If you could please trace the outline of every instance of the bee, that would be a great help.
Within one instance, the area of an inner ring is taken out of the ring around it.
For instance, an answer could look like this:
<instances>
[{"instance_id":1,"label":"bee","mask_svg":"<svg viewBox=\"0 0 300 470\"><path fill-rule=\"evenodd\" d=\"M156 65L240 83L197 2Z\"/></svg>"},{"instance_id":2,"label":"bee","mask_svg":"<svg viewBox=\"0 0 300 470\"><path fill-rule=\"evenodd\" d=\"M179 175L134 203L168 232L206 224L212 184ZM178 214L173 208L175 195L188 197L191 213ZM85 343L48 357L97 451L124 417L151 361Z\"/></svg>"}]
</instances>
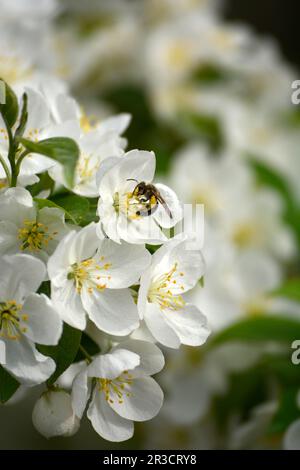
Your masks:
<instances>
[{"instance_id":1,"label":"bee","mask_svg":"<svg viewBox=\"0 0 300 470\"><path fill-rule=\"evenodd\" d=\"M135 179L129 179L126 181L135 181L137 184L133 191L133 195L145 206L145 210L138 210L135 215L142 216L149 216L153 214L158 208L159 202L163 206L165 210L171 219L173 219L173 216L167 204L160 193L158 189L152 184L147 184L145 181L139 182Z\"/></svg>"}]
</instances>

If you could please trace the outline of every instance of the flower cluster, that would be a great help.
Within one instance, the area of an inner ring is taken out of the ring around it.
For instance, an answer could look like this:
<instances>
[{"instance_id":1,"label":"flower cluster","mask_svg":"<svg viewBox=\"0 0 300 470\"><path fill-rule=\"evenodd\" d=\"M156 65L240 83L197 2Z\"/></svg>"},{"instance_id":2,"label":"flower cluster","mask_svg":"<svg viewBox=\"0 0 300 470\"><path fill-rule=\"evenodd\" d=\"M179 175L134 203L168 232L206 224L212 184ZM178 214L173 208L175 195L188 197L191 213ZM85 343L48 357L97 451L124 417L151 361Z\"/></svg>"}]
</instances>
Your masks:
<instances>
[{"instance_id":1,"label":"flower cluster","mask_svg":"<svg viewBox=\"0 0 300 470\"><path fill-rule=\"evenodd\" d=\"M111 117L92 124L73 99L62 91L62 85L56 81L45 83L42 78L35 86L28 84L17 94L5 82L6 102L0 105L0 160L1 164L0 221L0 364L8 386L0 382L1 395L9 397L21 385L26 388L46 382L46 390L33 408L34 426L46 437L75 434L88 402L87 415L97 433L110 441L122 441L132 437L134 430L133 421L147 421L159 412L163 402L163 392L152 376L164 367L164 357L155 342L176 349L182 344L198 346L205 342L209 334L206 319L197 307L187 302L184 294L194 287L204 273L204 261L200 250L189 251L189 235L179 235L170 239L166 230L175 226L183 217L182 206L173 190L164 184L154 183L156 160L153 152L134 150L124 152L127 142L122 135L129 123L130 117L124 114ZM72 379L64 388L59 384L63 373L72 375Z\"/></svg>"}]
</instances>

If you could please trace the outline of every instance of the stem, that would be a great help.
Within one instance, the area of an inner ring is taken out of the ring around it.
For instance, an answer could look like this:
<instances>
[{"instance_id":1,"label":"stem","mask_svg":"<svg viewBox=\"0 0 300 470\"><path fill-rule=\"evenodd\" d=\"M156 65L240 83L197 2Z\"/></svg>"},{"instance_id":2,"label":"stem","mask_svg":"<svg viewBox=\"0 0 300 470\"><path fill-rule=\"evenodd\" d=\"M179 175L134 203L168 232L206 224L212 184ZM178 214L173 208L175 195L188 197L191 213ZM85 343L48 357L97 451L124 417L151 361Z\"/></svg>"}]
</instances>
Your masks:
<instances>
[{"instance_id":1,"label":"stem","mask_svg":"<svg viewBox=\"0 0 300 470\"><path fill-rule=\"evenodd\" d=\"M20 169L22 162L26 156L30 153L28 150L24 150L19 157L16 163L15 170L16 170L16 174L17 176L19 175Z\"/></svg>"},{"instance_id":2,"label":"stem","mask_svg":"<svg viewBox=\"0 0 300 470\"><path fill-rule=\"evenodd\" d=\"M88 362L92 362L92 357L81 344L79 347L79 348L84 355L88 361Z\"/></svg>"},{"instance_id":3,"label":"stem","mask_svg":"<svg viewBox=\"0 0 300 470\"><path fill-rule=\"evenodd\" d=\"M5 172L7 180L9 185L11 184L11 177L9 168L3 157L0 154L0 162Z\"/></svg>"},{"instance_id":4,"label":"stem","mask_svg":"<svg viewBox=\"0 0 300 470\"><path fill-rule=\"evenodd\" d=\"M9 163L10 161L11 170L10 187L15 187L17 183L16 164L15 159L16 149L12 131L7 121L6 117L2 113L2 118L4 122L7 132L9 144L8 157ZM2 161L1 162L3 165Z\"/></svg>"}]
</instances>

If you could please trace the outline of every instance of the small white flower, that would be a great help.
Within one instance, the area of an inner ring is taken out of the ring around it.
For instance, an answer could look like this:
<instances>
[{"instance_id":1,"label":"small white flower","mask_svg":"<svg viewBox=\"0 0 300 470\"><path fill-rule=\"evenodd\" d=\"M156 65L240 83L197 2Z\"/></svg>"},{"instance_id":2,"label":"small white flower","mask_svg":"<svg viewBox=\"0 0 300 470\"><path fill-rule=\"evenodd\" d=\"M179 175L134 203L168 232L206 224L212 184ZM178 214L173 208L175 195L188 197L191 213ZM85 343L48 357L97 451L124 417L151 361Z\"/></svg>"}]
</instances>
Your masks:
<instances>
[{"instance_id":1,"label":"small white flower","mask_svg":"<svg viewBox=\"0 0 300 470\"><path fill-rule=\"evenodd\" d=\"M126 440L132 437L134 430L133 421L145 421L153 418L160 410L163 400L163 392L157 383L150 376L160 371L164 365L164 359L160 350L153 344L130 340L122 343L107 354L96 357L91 364L85 367L74 379L72 392L73 408L77 416L81 418L91 393L92 397L87 413L88 417L97 433L107 440L118 442Z\"/></svg>"},{"instance_id":2,"label":"small white flower","mask_svg":"<svg viewBox=\"0 0 300 470\"><path fill-rule=\"evenodd\" d=\"M49 110L46 102L40 93L30 88L24 88L28 96L28 117L23 136L24 137L35 142L45 139L49 137L53 137ZM31 153L22 162L20 173L20 177L25 179L26 184L31 184L37 181L36 175L45 171L55 164L53 160L45 156ZM0 153L8 164L8 157L9 141L6 128L2 118L0 115ZM3 171L1 168L0 179L4 178ZM19 155L16 156L17 160ZM18 120L16 126L18 125Z\"/></svg>"},{"instance_id":3,"label":"small white flower","mask_svg":"<svg viewBox=\"0 0 300 470\"><path fill-rule=\"evenodd\" d=\"M0 285L0 323L1 365L22 383L30 386L36 384L44 382L55 370L55 362L50 358L44 356L37 351L34 343L49 345L57 345L62 329L62 323L58 314L53 308L49 299L43 294L39 295L35 293L41 283L45 279L46 271L44 264L39 260L23 253L10 256L4 256L1 260Z\"/></svg>"},{"instance_id":4,"label":"small white flower","mask_svg":"<svg viewBox=\"0 0 300 470\"><path fill-rule=\"evenodd\" d=\"M42 395L35 404L32 415L32 420L35 427L40 434L47 438L58 436L64 436L68 437L74 435L78 430L80 425L80 421L73 411L71 398L70 394L63 390L60 389L49 390Z\"/></svg>"},{"instance_id":5,"label":"small white flower","mask_svg":"<svg viewBox=\"0 0 300 470\"><path fill-rule=\"evenodd\" d=\"M141 278L138 300L138 308L140 317L144 319L147 326L156 340L168 347L178 348L181 343L193 346L201 345L205 342L209 334L209 330L207 326L205 317L196 306L186 303L183 294L193 288L204 273L204 262L201 252L190 251L188 247L189 240L174 239L157 250L153 256L151 265Z\"/></svg>"},{"instance_id":6,"label":"small white flower","mask_svg":"<svg viewBox=\"0 0 300 470\"><path fill-rule=\"evenodd\" d=\"M80 153L75 172L75 183L72 191L77 194L89 197L94 197L98 196L98 191L96 181L96 174L103 161L109 157L119 157L124 155L124 149L127 143L126 139L120 137L120 133L126 129L126 123L129 123L129 115L120 115L105 120L92 127L88 120L82 124L82 119L79 120L84 130L77 142L80 149ZM53 179L67 187L63 171L62 165L56 164L49 172Z\"/></svg>"},{"instance_id":7,"label":"small white flower","mask_svg":"<svg viewBox=\"0 0 300 470\"><path fill-rule=\"evenodd\" d=\"M83 330L86 326L86 313L99 329L108 333L118 335L124 335L128 334L137 327L139 322L137 309L132 296L128 287L137 283L142 273L150 263L150 254L144 247L124 244L118 245L107 239L98 239L96 232L96 224L92 223L78 232L73 231L62 240L48 262L48 271L52 287L52 298L64 321L77 328Z\"/></svg>"},{"instance_id":8,"label":"small white flower","mask_svg":"<svg viewBox=\"0 0 300 470\"><path fill-rule=\"evenodd\" d=\"M25 252L37 257L46 262L49 256L55 249L59 241L69 230L65 223L63 210L56 208L45 207L39 210L36 206L30 193L24 188L19 187L8 189L0 195L0 255L11 254L21 252Z\"/></svg>"},{"instance_id":9,"label":"small white flower","mask_svg":"<svg viewBox=\"0 0 300 470\"><path fill-rule=\"evenodd\" d=\"M102 228L109 238L118 243L123 240L129 243L145 243L160 244L167 240L160 227L171 228L182 218L181 206L174 192L164 184L156 184L155 187L159 192L166 204L162 204L155 196L147 198L144 194L139 194L137 190L139 183L151 183L154 177L155 169L155 156L153 152L133 150L125 154L123 158L108 159L98 173L99 189L99 196L98 213L101 221L98 226L100 234Z\"/></svg>"}]
</instances>

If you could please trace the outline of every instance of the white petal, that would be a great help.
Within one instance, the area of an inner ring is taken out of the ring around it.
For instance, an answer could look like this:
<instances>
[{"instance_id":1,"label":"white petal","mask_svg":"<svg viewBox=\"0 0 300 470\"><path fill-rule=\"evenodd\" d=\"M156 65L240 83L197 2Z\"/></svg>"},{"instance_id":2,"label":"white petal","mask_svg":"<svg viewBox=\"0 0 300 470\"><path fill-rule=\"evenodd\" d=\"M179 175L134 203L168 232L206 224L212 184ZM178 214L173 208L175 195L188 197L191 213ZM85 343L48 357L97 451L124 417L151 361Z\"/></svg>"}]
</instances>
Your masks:
<instances>
[{"instance_id":1,"label":"white petal","mask_svg":"<svg viewBox=\"0 0 300 470\"><path fill-rule=\"evenodd\" d=\"M181 343L192 346L199 346L205 343L210 333L210 331L207 325L207 319L196 306L187 304L184 308L177 310L165 310L164 313L167 322L174 330L180 339Z\"/></svg>"},{"instance_id":2,"label":"white petal","mask_svg":"<svg viewBox=\"0 0 300 470\"><path fill-rule=\"evenodd\" d=\"M127 288L137 283L142 273L149 265L151 261L151 254L142 246L134 246L129 244L123 243L119 245L109 240L104 240L99 251L95 257L96 260L98 257L103 256L104 260L99 263L102 265L108 263L111 265L105 270L105 276L111 276L111 279L104 280L108 288ZM99 273L101 277L101 271Z\"/></svg>"},{"instance_id":3,"label":"white petal","mask_svg":"<svg viewBox=\"0 0 300 470\"><path fill-rule=\"evenodd\" d=\"M179 337L171 326L169 326L167 322L164 314L156 304L148 304L145 314L145 322L151 333L155 338L160 343L171 348L179 348L180 344L180 340Z\"/></svg>"},{"instance_id":4,"label":"white petal","mask_svg":"<svg viewBox=\"0 0 300 470\"><path fill-rule=\"evenodd\" d=\"M95 389L93 398L88 410L87 415L91 422L96 432L103 438L113 442L119 442L127 440L133 436L134 428L132 421L128 420L122 418L109 407L104 397L103 393L99 393L99 391Z\"/></svg>"},{"instance_id":5,"label":"white petal","mask_svg":"<svg viewBox=\"0 0 300 470\"><path fill-rule=\"evenodd\" d=\"M109 131L113 131L120 135L127 129L131 120L131 115L126 113L121 113L121 114L110 117L106 119L99 124L98 130L102 133Z\"/></svg>"},{"instance_id":6,"label":"white petal","mask_svg":"<svg viewBox=\"0 0 300 470\"><path fill-rule=\"evenodd\" d=\"M143 244L147 243L155 245L160 244L167 241L167 237L163 233L160 228L155 221L153 216L138 218L140 219L131 220L121 214L118 218L118 226L117 228L119 237L129 243L139 244Z\"/></svg>"},{"instance_id":7,"label":"white petal","mask_svg":"<svg viewBox=\"0 0 300 470\"><path fill-rule=\"evenodd\" d=\"M187 238L183 239L175 238L156 251L157 252L153 255L152 266L152 276L153 278L169 272L176 264L176 270L172 277L172 282L169 287L171 291L174 295L180 295L194 287L205 272L205 264L203 256L200 250L190 250L189 242L191 241Z\"/></svg>"},{"instance_id":8,"label":"white petal","mask_svg":"<svg viewBox=\"0 0 300 470\"><path fill-rule=\"evenodd\" d=\"M69 394L62 390L48 391L41 396L35 404L32 415L32 420L35 427L40 434L47 438L58 436L72 436L78 431L80 423L79 419L76 417L72 408L71 398Z\"/></svg>"},{"instance_id":9,"label":"white petal","mask_svg":"<svg viewBox=\"0 0 300 470\"><path fill-rule=\"evenodd\" d=\"M36 220L36 210L34 206L32 197L30 193L26 189L19 187L14 188L10 188L0 195L0 220L10 221L18 227L23 226L25 220Z\"/></svg>"},{"instance_id":10,"label":"white petal","mask_svg":"<svg viewBox=\"0 0 300 470\"><path fill-rule=\"evenodd\" d=\"M91 393L91 388L92 384L90 379L88 377L88 371L85 366L84 370L79 373L75 378L72 385L72 406L75 413L77 417L81 419L87 404L89 398Z\"/></svg>"},{"instance_id":11,"label":"white petal","mask_svg":"<svg viewBox=\"0 0 300 470\"><path fill-rule=\"evenodd\" d=\"M160 387L154 379L150 377L133 378L133 382L129 387L124 389L122 400L120 400L114 394L109 402L109 406L125 419L131 419L134 421L145 421L151 419L158 414L163 402L163 393Z\"/></svg>"},{"instance_id":12,"label":"white petal","mask_svg":"<svg viewBox=\"0 0 300 470\"><path fill-rule=\"evenodd\" d=\"M153 152L142 151L136 150L132 150L119 159L118 163L116 159L115 164L103 175L99 183L99 191L100 197L106 193L113 194L123 187L128 185L127 182L128 179L135 179L138 181L142 181L151 182L154 176L155 170L155 156Z\"/></svg>"},{"instance_id":13,"label":"white petal","mask_svg":"<svg viewBox=\"0 0 300 470\"><path fill-rule=\"evenodd\" d=\"M36 291L45 278L46 273L46 269L43 263L39 260L29 255L23 254L16 254L9 256L5 256L1 258L0 287L1 297L5 298L8 300L14 300L21 303L28 294Z\"/></svg>"},{"instance_id":14,"label":"white petal","mask_svg":"<svg viewBox=\"0 0 300 470\"><path fill-rule=\"evenodd\" d=\"M0 223L0 254L2 255L9 254L13 254L19 252L20 245L20 241L18 238L18 227L13 222L2 220Z\"/></svg>"},{"instance_id":15,"label":"white petal","mask_svg":"<svg viewBox=\"0 0 300 470\"><path fill-rule=\"evenodd\" d=\"M56 368L56 364L51 358L44 356L37 351L32 343L23 336L20 340L11 340L5 339L6 349L6 363L2 365L6 369L18 380L25 385L30 386L45 382L52 374Z\"/></svg>"},{"instance_id":16,"label":"white petal","mask_svg":"<svg viewBox=\"0 0 300 470\"><path fill-rule=\"evenodd\" d=\"M170 228L174 226L181 220L183 216L183 212L181 203L180 203L176 194L172 189L167 186L163 184L155 184L155 186L159 191L162 197L171 213L172 217L171 218L169 214L165 207L161 204L159 204L158 208L154 215L155 220L157 221L159 225L165 228Z\"/></svg>"},{"instance_id":17,"label":"white petal","mask_svg":"<svg viewBox=\"0 0 300 470\"><path fill-rule=\"evenodd\" d=\"M118 345L115 349L116 351L120 348L128 350L133 352L139 355L140 359L140 365L133 370L132 374L136 377L140 375L152 375L157 373L163 369L165 362L164 357L162 353L158 347L154 344L144 341L135 340L129 339L131 340L126 340Z\"/></svg>"},{"instance_id":18,"label":"white petal","mask_svg":"<svg viewBox=\"0 0 300 470\"><path fill-rule=\"evenodd\" d=\"M31 294L26 298L20 313L21 319L25 314L28 319L22 321L22 323L26 329L26 333L24 333L29 339L36 343L47 345L56 345L60 338L62 330L62 322L57 312L53 307L49 299L45 295Z\"/></svg>"},{"instance_id":19,"label":"white petal","mask_svg":"<svg viewBox=\"0 0 300 470\"><path fill-rule=\"evenodd\" d=\"M106 289L102 291L98 291L95 289L90 293L83 287L81 294L83 305L90 318L100 330L110 334L123 336L128 334L138 327L139 321L137 309L129 290L127 289Z\"/></svg>"},{"instance_id":20,"label":"white petal","mask_svg":"<svg viewBox=\"0 0 300 470\"><path fill-rule=\"evenodd\" d=\"M84 309L82 303L80 295L77 291L72 280L66 280L61 287L51 286L51 299L53 303L55 309L63 320L71 326L84 331L86 324L86 314Z\"/></svg>"},{"instance_id":21,"label":"white petal","mask_svg":"<svg viewBox=\"0 0 300 470\"><path fill-rule=\"evenodd\" d=\"M134 369L140 364L140 360L139 356L135 353L124 349L120 347L120 348L109 353L104 355L100 355L94 359L92 363L88 366L88 373L89 377L95 377L102 378L113 379L119 376L123 371L128 370Z\"/></svg>"}]
</instances>

